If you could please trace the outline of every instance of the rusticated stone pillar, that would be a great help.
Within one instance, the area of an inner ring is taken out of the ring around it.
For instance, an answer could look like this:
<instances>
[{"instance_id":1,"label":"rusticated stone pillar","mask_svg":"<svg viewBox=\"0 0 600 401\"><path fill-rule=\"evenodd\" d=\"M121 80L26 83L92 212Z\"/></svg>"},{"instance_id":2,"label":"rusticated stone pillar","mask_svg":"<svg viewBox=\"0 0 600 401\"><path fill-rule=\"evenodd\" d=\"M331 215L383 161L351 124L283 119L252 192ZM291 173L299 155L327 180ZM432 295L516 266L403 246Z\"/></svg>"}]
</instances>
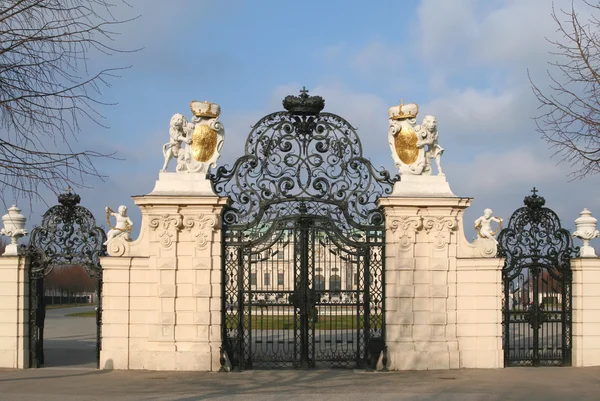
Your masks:
<instances>
[{"instance_id":1,"label":"rusticated stone pillar","mask_svg":"<svg viewBox=\"0 0 600 401\"><path fill-rule=\"evenodd\" d=\"M214 196L151 195L133 197L142 212L141 232L137 240L130 242L117 238L109 243L109 257L103 258L103 315L101 367L119 369L214 371L219 369L219 348L221 344L221 244L220 220L221 210L228 200Z\"/></svg>"},{"instance_id":2,"label":"rusticated stone pillar","mask_svg":"<svg viewBox=\"0 0 600 401\"><path fill-rule=\"evenodd\" d=\"M379 205L384 208L386 219L386 254L385 258L386 300L386 344L388 348L388 368L394 370L454 369L464 367L502 367L501 333L501 302L502 298L501 275L502 259L496 258L495 245L487 240L469 244L465 238L462 218L465 210L471 203L470 198L448 197L392 197L380 198Z\"/></svg>"}]
</instances>

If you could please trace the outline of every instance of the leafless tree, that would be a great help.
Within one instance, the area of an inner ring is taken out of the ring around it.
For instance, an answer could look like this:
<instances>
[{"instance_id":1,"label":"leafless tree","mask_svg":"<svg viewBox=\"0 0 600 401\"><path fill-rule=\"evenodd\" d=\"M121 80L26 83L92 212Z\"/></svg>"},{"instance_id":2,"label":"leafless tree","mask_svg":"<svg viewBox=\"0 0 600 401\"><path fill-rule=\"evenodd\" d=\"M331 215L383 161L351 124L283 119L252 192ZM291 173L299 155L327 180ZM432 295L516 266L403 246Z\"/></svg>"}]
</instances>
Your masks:
<instances>
[{"instance_id":1,"label":"leafless tree","mask_svg":"<svg viewBox=\"0 0 600 401\"><path fill-rule=\"evenodd\" d=\"M44 187L56 193L69 186L82 188L84 179L91 176L102 177L94 165L97 158L114 156L95 151L76 149L75 142L81 129L80 120L87 119L101 125L103 117L99 109L106 104L99 99L100 91L121 68L91 68L103 61L102 57L124 51L112 46L117 34L113 29L129 20L120 20L113 15L115 8L122 5L108 0L0 0L0 191L12 190L16 197L36 198Z\"/></svg>"},{"instance_id":2,"label":"leafless tree","mask_svg":"<svg viewBox=\"0 0 600 401\"><path fill-rule=\"evenodd\" d=\"M555 50L551 53L553 57L548 74L551 82L548 88L542 88L534 84L530 75L534 92L540 104L540 113L536 118L538 130L555 151L555 155L562 162L570 164L573 170L571 174L575 179L600 172L600 19L600 3L583 0L577 3L573 0L570 9L557 11L553 6L552 16L556 24L559 39L549 41Z\"/></svg>"}]
</instances>

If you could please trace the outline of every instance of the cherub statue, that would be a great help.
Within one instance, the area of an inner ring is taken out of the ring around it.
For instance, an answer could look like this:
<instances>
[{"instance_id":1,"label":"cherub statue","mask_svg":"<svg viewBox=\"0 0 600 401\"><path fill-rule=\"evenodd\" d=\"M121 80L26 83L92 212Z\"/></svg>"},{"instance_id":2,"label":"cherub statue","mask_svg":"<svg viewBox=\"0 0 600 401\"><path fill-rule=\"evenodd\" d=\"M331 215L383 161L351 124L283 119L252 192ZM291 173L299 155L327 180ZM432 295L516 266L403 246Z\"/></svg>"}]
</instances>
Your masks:
<instances>
[{"instance_id":1,"label":"cherub statue","mask_svg":"<svg viewBox=\"0 0 600 401\"><path fill-rule=\"evenodd\" d=\"M130 240L130 234L132 230L132 226L133 224L131 220L127 215L127 207L123 205L118 207L118 212L116 213L109 207L105 207L106 213L106 219L107 223L110 228L107 234L107 240L103 245L107 245L109 241L115 238L123 236L125 237L125 240ZM116 219L116 223L113 227L110 222L110 216L114 216Z\"/></svg>"},{"instance_id":2,"label":"cherub statue","mask_svg":"<svg viewBox=\"0 0 600 401\"><path fill-rule=\"evenodd\" d=\"M427 114L423 119L422 125L417 127L417 131L419 135L420 139L417 143L417 147L420 148L426 145L428 146L425 157L428 167L424 170L430 170L430 160L433 159L435 160L438 172L438 175L443 176L445 175L442 170L440 160L444 150L438 143L438 138L437 121L436 117Z\"/></svg>"},{"instance_id":3,"label":"cherub statue","mask_svg":"<svg viewBox=\"0 0 600 401\"><path fill-rule=\"evenodd\" d=\"M179 157L182 142L185 141L190 144L191 140L191 136L194 130L194 124L188 122L185 116L179 113L175 113L170 120L170 127L169 129L170 139L169 143L163 145L163 153L165 160L161 172L166 172L169 161L173 158L178 159Z\"/></svg>"},{"instance_id":4,"label":"cherub statue","mask_svg":"<svg viewBox=\"0 0 600 401\"><path fill-rule=\"evenodd\" d=\"M484 215L475 220L475 228L481 238L487 238L493 240L497 245L498 243L495 237L496 233L502 228L503 219L498 217L494 216L492 210L487 207L484 211ZM498 228L493 232L491 226L492 221L498 223Z\"/></svg>"}]
</instances>

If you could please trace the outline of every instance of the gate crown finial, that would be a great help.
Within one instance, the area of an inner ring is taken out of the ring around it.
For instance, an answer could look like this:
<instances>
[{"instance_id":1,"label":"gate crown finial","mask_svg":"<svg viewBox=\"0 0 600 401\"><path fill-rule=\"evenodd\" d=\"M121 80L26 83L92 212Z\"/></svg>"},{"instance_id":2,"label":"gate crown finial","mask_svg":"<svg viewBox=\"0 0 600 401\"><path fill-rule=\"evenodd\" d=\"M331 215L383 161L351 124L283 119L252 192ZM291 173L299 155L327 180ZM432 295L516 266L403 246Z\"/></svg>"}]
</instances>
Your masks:
<instances>
[{"instance_id":1,"label":"gate crown finial","mask_svg":"<svg viewBox=\"0 0 600 401\"><path fill-rule=\"evenodd\" d=\"M62 205L66 207L72 208L73 207L80 203L81 199L79 195L73 192L71 188L69 186L68 191L58 196L58 202Z\"/></svg>"},{"instance_id":2,"label":"gate crown finial","mask_svg":"<svg viewBox=\"0 0 600 401\"><path fill-rule=\"evenodd\" d=\"M306 116L318 115L324 107L325 103L324 99L320 96L309 96L308 91L304 86L299 96L287 95L282 102L284 108L289 112L295 115Z\"/></svg>"},{"instance_id":3,"label":"gate crown finial","mask_svg":"<svg viewBox=\"0 0 600 401\"><path fill-rule=\"evenodd\" d=\"M538 190L534 187L531 191L534 195L526 196L524 199L524 204L530 209L538 209L544 206L545 205L545 201L544 197L537 195Z\"/></svg>"}]
</instances>

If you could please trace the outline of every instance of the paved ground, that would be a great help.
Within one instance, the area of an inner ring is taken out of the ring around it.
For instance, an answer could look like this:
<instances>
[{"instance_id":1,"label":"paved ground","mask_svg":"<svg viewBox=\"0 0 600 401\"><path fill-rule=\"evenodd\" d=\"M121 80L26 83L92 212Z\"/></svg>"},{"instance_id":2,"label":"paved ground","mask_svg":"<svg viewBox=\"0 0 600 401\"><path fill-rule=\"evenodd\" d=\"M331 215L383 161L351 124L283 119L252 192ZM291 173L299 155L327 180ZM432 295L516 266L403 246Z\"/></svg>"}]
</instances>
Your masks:
<instances>
[{"instance_id":1,"label":"paved ground","mask_svg":"<svg viewBox=\"0 0 600 401\"><path fill-rule=\"evenodd\" d=\"M87 368L94 369L96 366L96 356L95 352L96 336L96 327L95 318L85 317L66 317L65 315L73 313L84 312L94 310L95 305L89 306L67 308L47 309L46 314L44 337L45 367L50 368Z\"/></svg>"},{"instance_id":2,"label":"paved ground","mask_svg":"<svg viewBox=\"0 0 600 401\"><path fill-rule=\"evenodd\" d=\"M42 369L21 371L11 370L0 370L0 400L19 401L23 400L72 401L111 400L185 401L200 400L306 400L380 401L395 400L423 401L428 400L484 401L507 400L549 401L556 400L600 400L600 368L512 368L499 370L473 370L369 373L347 370L296 371L292 370L268 371L248 371L240 373L195 373Z\"/></svg>"},{"instance_id":3,"label":"paved ground","mask_svg":"<svg viewBox=\"0 0 600 401\"><path fill-rule=\"evenodd\" d=\"M93 318L64 317L65 314L93 309L93 307L47 310L46 347L47 368L23 370L0 370L0 400L21 401L93 401L131 401L258 400L263 401L300 399L306 401L321 400L368 401L407 400L414 401L437 400L447 401L544 400L600 400L600 368L515 368L496 370L472 370L372 373L349 370L322 370L302 371L290 370L252 371L225 373L149 372L137 371L100 371L94 369L95 322Z\"/></svg>"}]
</instances>

